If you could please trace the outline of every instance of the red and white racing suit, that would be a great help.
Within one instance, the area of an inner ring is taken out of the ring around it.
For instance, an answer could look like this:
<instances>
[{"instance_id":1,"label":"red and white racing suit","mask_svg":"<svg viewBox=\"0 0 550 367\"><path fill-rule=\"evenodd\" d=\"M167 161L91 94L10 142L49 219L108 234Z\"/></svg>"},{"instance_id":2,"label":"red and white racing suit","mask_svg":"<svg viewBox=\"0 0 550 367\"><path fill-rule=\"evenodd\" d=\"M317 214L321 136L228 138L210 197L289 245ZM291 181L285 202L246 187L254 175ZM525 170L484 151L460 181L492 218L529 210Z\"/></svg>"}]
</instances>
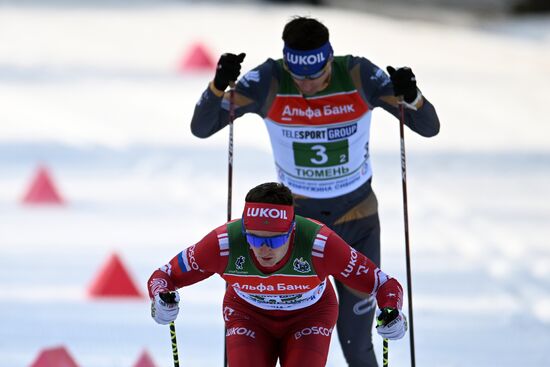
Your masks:
<instances>
[{"instance_id":1,"label":"red and white racing suit","mask_svg":"<svg viewBox=\"0 0 550 367\"><path fill-rule=\"evenodd\" d=\"M299 304L284 308L274 305L275 310L265 306L259 307L254 302L239 295L239 290L231 285L227 287L223 303L223 315L226 327L226 342L229 367L275 367L278 358L282 367L320 367L326 364L331 335L338 316L338 302L333 288L327 277L331 275L348 287L363 293L375 295L380 308L389 307L400 309L402 304L402 288L396 280L387 276L373 262L351 247L334 232L323 224L317 235L323 241L316 241L312 249L311 263L322 285L318 298L308 298L305 306ZM220 240L227 237L227 225L223 225L212 231L196 244L185 249L168 263L154 272L148 282L149 295L152 299L156 293L173 290L193 284L209 277L215 273L223 275L228 265L229 253L227 243ZM293 234L286 256L272 268L261 267L250 250L250 256L256 268L268 275L282 268L290 259L293 247L302 245L295 242Z\"/></svg>"}]
</instances>

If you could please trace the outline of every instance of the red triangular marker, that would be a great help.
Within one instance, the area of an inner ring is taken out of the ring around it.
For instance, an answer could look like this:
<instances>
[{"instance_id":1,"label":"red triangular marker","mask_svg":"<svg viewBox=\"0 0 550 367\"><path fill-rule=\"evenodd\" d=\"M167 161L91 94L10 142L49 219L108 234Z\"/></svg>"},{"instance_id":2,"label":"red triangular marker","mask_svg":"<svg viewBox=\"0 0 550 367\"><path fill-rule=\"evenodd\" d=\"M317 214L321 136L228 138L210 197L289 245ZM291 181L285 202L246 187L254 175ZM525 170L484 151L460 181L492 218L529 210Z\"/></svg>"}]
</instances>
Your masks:
<instances>
[{"instance_id":1,"label":"red triangular marker","mask_svg":"<svg viewBox=\"0 0 550 367\"><path fill-rule=\"evenodd\" d=\"M156 367L156 366L152 359L146 350L143 350L143 351L139 358L136 362L133 367Z\"/></svg>"},{"instance_id":2,"label":"red triangular marker","mask_svg":"<svg viewBox=\"0 0 550 367\"><path fill-rule=\"evenodd\" d=\"M88 292L91 297L97 298L120 297L133 297L142 298L143 296L135 285L118 255L113 253L102 267L97 276L90 287Z\"/></svg>"},{"instance_id":3,"label":"red triangular marker","mask_svg":"<svg viewBox=\"0 0 550 367\"><path fill-rule=\"evenodd\" d=\"M39 167L32 182L30 187L22 200L23 204L38 205L42 205L46 204L53 205L60 205L64 204L64 201L56 189L50 174L46 167Z\"/></svg>"},{"instance_id":4,"label":"red triangular marker","mask_svg":"<svg viewBox=\"0 0 550 367\"><path fill-rule=\"evenodd\" d=\"M179 67L181 71L187 72L188 71L211 71L215 68L216 64L212 58L204 45L200 43L196 43L192 45L187 54L182 60Z\"/></svg>"},{"instance_id":5,"label":"red triangular marker","mask_svg":"<svg viewBox=\"0 0 550 367\"><path fill-rule=\"evenodd\" d=\"M63 347L55 347L42 350L37 358L30 367L78 367L78 366L66 349Z\"/></svg>"}]
</instances>

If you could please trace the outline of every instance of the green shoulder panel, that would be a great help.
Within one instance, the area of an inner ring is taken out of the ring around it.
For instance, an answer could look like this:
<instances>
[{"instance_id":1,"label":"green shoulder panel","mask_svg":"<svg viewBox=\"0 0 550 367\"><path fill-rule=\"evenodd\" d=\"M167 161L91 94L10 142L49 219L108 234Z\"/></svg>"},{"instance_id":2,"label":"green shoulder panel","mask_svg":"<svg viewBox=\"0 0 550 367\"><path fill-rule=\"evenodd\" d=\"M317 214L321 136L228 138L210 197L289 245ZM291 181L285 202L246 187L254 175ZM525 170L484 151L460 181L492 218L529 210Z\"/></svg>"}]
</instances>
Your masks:
<instances>
[{"instance_id":1,"label":"green shoulder panel","mask_svg":"<svg viewBox=\"0 0 550 367\"><path fill-rule=\"evenodd\" d=\"M303 217L295 215L296 227L294 243L292 255L287 264L273 274L283 274L310 275L315 274L311 260L312 248L317 234L321 227L321 225ZM229 258L225 273L229 274L256 275L265 276L253 263L249 253L249 246L242 232L242 221L240 219L227 224L227 228L229 244Z\"/></svg>"},{"instance_id":2,"label":"green shoulder panel","mask_svg":"<svg viewBox=\"0 0 550 367\"><path fill-rule=\"evenodd\" d=\"M253 264L250 258L249 251L249 246L242 232L242 219L241 219L226 224L228 234L229 252L229 257L228 264L225 270L225 273L236 274L250 274L261 275L261 273Z\"/></svg>"},{"instance_id":3,"label":"green shoulder panel","mask_svg":"<svg viewBox=\"0 0 550 367\"><path fill-rule=\"evenodd\" d=\"M294 247L299 247L300 256L311 256L311 252L315 238L317 234L321 227L322 226L310 220L296 214L295 218L296 222L295 243L299 243L304 245Z\"/></svg>"}]
</instances>

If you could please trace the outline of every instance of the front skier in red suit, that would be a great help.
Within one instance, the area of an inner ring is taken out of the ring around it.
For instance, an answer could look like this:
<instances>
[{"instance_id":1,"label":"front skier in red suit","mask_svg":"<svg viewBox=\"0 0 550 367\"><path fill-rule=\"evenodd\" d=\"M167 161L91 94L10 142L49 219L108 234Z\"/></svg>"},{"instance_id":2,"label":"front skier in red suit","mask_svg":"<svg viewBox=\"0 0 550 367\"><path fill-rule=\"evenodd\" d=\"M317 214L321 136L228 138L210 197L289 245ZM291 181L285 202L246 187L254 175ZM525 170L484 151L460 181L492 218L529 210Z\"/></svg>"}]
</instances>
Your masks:
<instances>
[{"instance_id":1,"label":"front skier in red suit","mask_svg":"<svg viewBox=\"0 0 550 367\"><path fill-rule=\"evenodd\" d=\"M373 262L351 247L324 224L294 214L293 198L289 189L281 183L266 183L253 188L247 195L242 218L227 223L213 230L196 244L182 251L167 264L153 272L148 282L149 295L152 301L152 316L159 324L167 324L175 320L179 311L179 296L176 291L174 302L169 302L163 295L207 278L217 272L228 282L223 303L223 315L226 327L227 356L230 367L275 367L278 359L282 367L325 367L332 332L338 317L338 301L328 276L333 276L358 294L375 296L378 304L378 317L381 323L377 330L383 338L399 339L405 334L407 326L405 317L402 312L402 289L398 281L385 274Z\"/></svg>"}]
</instances>

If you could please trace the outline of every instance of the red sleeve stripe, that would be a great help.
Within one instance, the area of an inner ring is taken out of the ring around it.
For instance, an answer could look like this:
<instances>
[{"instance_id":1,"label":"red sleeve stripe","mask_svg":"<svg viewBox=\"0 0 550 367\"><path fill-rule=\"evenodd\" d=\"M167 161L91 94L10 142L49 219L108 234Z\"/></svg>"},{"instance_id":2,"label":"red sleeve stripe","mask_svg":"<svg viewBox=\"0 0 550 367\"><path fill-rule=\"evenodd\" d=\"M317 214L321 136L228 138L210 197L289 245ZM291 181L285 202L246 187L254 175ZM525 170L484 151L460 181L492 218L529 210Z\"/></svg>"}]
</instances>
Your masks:
<instances>
[{"instance_id":1,"label":"red sleeve stripe","mask_svg":"<svg viewBox=\"0 0 550 367\"><path fill-rule=\"evenodd\" d=\"M226 233L222 233L217 235L220 252L220 256L228 256L229 254L229 245L228 234Z\"/></svg>"}]
</instances>

